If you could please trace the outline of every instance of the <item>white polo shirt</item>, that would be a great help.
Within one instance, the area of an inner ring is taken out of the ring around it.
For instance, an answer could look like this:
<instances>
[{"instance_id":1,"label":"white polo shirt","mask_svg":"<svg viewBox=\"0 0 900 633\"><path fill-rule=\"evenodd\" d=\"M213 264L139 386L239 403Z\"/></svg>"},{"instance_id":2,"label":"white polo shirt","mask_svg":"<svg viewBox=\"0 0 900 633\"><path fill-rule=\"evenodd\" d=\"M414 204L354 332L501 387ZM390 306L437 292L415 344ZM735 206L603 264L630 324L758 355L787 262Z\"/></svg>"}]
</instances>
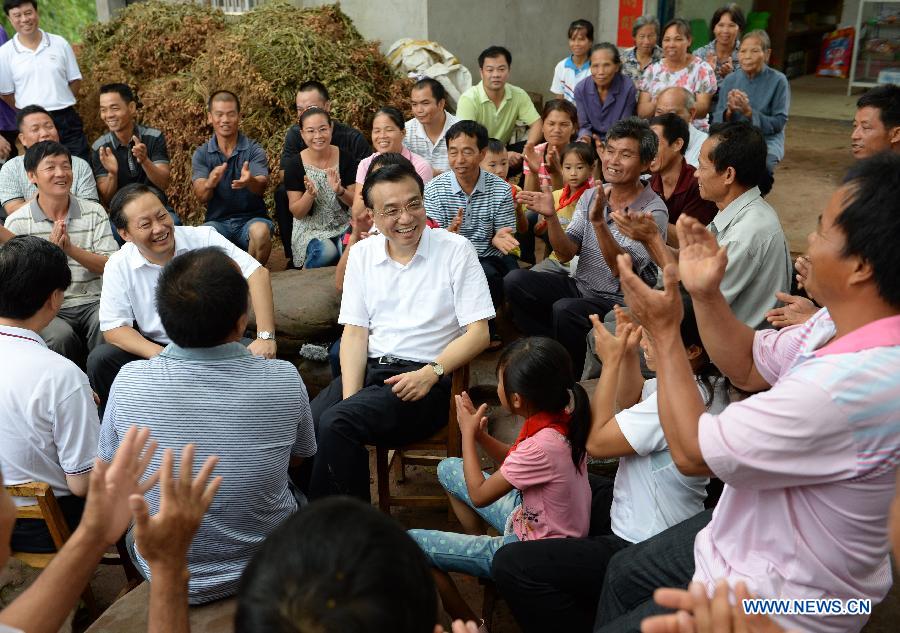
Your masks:
<instances>
[{"instance_id":1,"label":"white polo shirt","mask_svg":"<svg viewBox=\"0 0 900 633\"><path fill-rule=\"evenodd\" d=\"M165 331L156 308L155 293L162 267L147 260L132 242L128 242L109 258L104 270L99 313L100 331L107 331L123 326L135 327L148 339L161 344L172 343ZM237 263L245 280L261 266L253 257L235 246L211 227L195 227L175 226L174 230L175 240L175 256L197 249L212 246L220 248Z\"/></svg>"},{"instance_id":2,"label":"white polo shirt","mask_svg":"<svg viewBox=\"0 0 900 633\"><path fill-rule=\"evenodd\" d=\"M100 422L87 376L70 360L48 349L43 339L33 331L0 324L0 358L6 370L0 384L0 464L6 486L31 481L43 481L50 485L57 496L71 495L65 475L79 475L90 471L97 452ZM15 498L16 505L27 505L30 500Z\"/></svg>"},{"instance_id":3,"label":"white polo shirt","mask_svg":"<svg viewBox=\"0 0 900 633\"><path fill-rule=\"evenodd\" d=\"M70 82L83 79L75 55L69 43L62 37L41 31L42 39L34 52L21 43L17 34L0 48L0 93L5 95L15 93L16 108L20 108L33 104L39 105L50 111L60 110L74 105L77 101L69 86Z\"/></svg>"},{"instance_id":4,"label":"white polo shirt","mask_svg":"<svg viewBox=\"0 0 900 633\"><path fill-rule=\"evenodd\" d=\"M484 273L473 246L466 238L442 229L425 228L416 252L409 263L402 265L387 256L387 239L382 235L373 236L355 245L348 256L339 320L339 324L363 327L369 329L368 356L372 358L389 355L402 359L426 363L432 361L473 322L494 317L495 312Z\"/></svg>"}]
</instances>

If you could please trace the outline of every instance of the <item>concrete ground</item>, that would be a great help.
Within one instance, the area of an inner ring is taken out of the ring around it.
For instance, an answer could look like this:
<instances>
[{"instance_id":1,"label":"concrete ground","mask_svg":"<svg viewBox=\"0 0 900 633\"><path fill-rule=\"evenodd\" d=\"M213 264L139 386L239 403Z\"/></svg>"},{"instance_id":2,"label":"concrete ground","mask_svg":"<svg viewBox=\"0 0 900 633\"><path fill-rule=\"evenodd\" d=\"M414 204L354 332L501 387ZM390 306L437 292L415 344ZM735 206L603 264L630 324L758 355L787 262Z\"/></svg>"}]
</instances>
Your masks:
<instances>
[{"instance_id":1,"label":"concrete ground","mask_svg":"<svg viewBox=\"0 0 900 633\"><path fill-rule=\"evenodd\" d=\"M793 80L790 121L787 127L787 153L775 176L775 185L768 199L778 212L793 252L800 253L805 250L806 235L815 228L816 219L852 160L849 153L849 135L856 97L846 97L844 81L809 76ZM491 431L509 442L515 435L521 422L503 411L496 400L494 369L497 353L480 357L473 365L473 398L478 402L488 401L492 404ZM451 530L459 530L458 524L449 520L445 509L394 509L394 515L404 526ZM895 588L875 612L864 633L889 633L897 630L896 622L900 621L900 596ZM124 574L117 568L102 568L96 575L92 585L101 607L110 604L124 584ZM408 468L406 481L402 485L405 494L419 494L437 491L438 487L433 471L415 466ZM505 604L500 600L495 611L493 633L512 633L519 630ZM484 589L475 581L460 576L459 582L463 595L479 611ZM279 247L273 254L269 267L273 270L282 270L286 263ZM74 631L85 630L84 621L76 619Z\"/></svg>"}]
</instances>

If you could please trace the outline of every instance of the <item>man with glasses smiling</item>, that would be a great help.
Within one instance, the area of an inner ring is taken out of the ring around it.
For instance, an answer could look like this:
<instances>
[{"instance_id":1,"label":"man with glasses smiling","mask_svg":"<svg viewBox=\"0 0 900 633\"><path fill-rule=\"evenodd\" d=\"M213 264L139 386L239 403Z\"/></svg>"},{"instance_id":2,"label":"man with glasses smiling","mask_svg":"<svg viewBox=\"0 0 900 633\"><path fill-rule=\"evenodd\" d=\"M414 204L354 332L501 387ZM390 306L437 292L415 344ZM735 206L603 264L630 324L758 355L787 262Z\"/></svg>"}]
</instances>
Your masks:
<instances>
[{"instance_id":1,"label":"man with glasses smiling","mask_svg":"<svg viewBox=\"0 0 900 633\"><path fill-rule=\"evenodd\" d=\"M378 443L399 446L429 437L447 422L452 372L476 357L489 343L487 320L495 316L487 283L474 249L465 238L441 229L427 229L421 177L402 165L388 165L367 176L361 195L380 233L356 244L348 256L339 321L344 327L340 352L341 374L311 402L319 449L312 467L309 495L313 499L333 494L348 494L368 501L370 497L367 444Z\"/></svg>"}]
</instances>

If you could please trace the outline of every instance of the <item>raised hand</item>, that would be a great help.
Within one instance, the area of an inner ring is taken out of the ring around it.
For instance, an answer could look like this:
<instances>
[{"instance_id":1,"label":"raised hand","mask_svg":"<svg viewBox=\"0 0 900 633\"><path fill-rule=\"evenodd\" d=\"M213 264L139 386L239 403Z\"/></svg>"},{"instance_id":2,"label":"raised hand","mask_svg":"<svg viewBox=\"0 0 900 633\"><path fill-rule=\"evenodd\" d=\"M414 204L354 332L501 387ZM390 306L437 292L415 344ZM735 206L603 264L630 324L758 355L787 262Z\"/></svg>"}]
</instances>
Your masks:
<instances>
[{"instance_id":1,"label":"raised hand","mask_svg":"<svg viewBox=\"0 0 900 633\"><path fill-rule=\"evenodd\" d=\"M207 188L212 189L216 187L223 177L227 166L223 162L223 164L211 169L209 175L207 179Z\"/></svg>"},{"instance_id":2,"label":"raised hand","mask_svg":"<svg viewBox=\"0 0 900 633\"><path fill-rule=\"evenodd\" d=\"M454 233L458 233L462 225L464 218L464 209L459 207L456 215L447 228L448 231Z\"/></svg>"},{"instance_id":3,"label":"raised hand","mask_svg":"<svg viewBox=\"0 0 900 633\"><path fill-rule=\"evenodd\" d=\"M315 182L307 176L304 176L304 183L306 190L307 194L314 198L317 196L318 191Z\"/></svg>"},{"instance_id":4,"label":"raised hand","mask_svg":"<svg viewBox=\"0 0 900 633\"><path fill-rule=\"evenodd\" d=\"M784 304L784 305L768 311L765 316L768 321L776 328L780 328L803 323L816 313L819 309L814 303L805 297L792 295L780 292L776 292L776 298Z\"/></svg>"},{"instance_id":5,"label":"raised hand","mask_svg":"<svg viewBox=\"0 0 900 633\"><path fill-rule=\"evenodd\" d=\"M614 305L613 310L614 310L616 327L615 333L617 337L622 336L627 326L631 325L634 330L639 327L632 317L630 313L618 305ZM637 336L629 337L626 351L632 352L636 352L639 346L641 338L642 330Z\"/></svg>"},{"instance_id":6,"label":"raised hand","mask_svg":"<svg viewBox=\"0 0 900 633\"><path fill-rule=\"evenodd\" d=\"M645 244L661 236L658 226L649 212L639 212L631 211L626 208L624 211L613 211L610 215L622 234L631 239Z\"/></svg>"},{"instance_id":7,"label":"raised hand","mask_svg":"<svg viewBox=\"0 0 900 633\"><path fill-rule=\"evenodd\" d=\"M455 396L455 400L457 409L457 419L461 434L465 435L470 434L477 437L486 428L487 420L487 404L483 404L476 409L467 392L463 392L462 394Z\"/></svg>"},{"instance_id":8,"label":"raised hand","mask_svg":"<svg viewBox=\"0 0 900 633\"><path fill-rule=\"evenodd\" d=\"M555 147L551 145L548 145L545 162L548 172L552 174L561 174L561 167L559 153Z\"/></svg>"},{"instance_id":9,"label":"raised hand","mask_svg":"<svg viewBox=\"0 0 900 633\"><path fill-rule=\"evenodd\" d=\"M242 189L247 187L252 178L249 161L245 161L241 169L240 178L236 180L232 180L232 189Z\"/></svg>"},{"instance_id":10,"label":"raised hand","mask_svg":"<svg viewBox=\"0 0 900 633\"><path fill-rule=\"evenodd\" d=\"M795 260L796 278L798 288L805 288L808 277L811 270L811 263L808 255L801 255Z\"/></svg>"},{"instance_id":11,"label":"raised hand","mask_svg":"<svg viewBox=\"0 0 900 633\"><path fill-rule=\"evenodd\" d=\"M134 143L133 147L131 151L138 163L142 165L146 161L148 157L147 147L146 144L142 143L139 137L133 135L132 139Z\"/></svg>"},{"instance_id":12,"label":"raised hand","mask_svg":"<svg viewBox=\"0 0 900 633\"><path fill-rule=\"evenodd\" d=\"M605 215L605 210L608 202L606 193L603 184L599 182L594 186L595 195L590 207L589 214L589 221L597 225L601 223L605 224L606 220Z\"/></svg>"},{"instance_id":13,"label":"raised hand","mask_svg":"<svg viewBox=\"0 0 900 633\"><path fill-rule=\"evenodd\" d=\"M520 191L517 197L517 202L521 204L525 204L527 208L545 217L550 217L556 215L557 211L554 203L552 191L550 185L546 183L541 186L541 191L537 192L524 190Z\"/></svg>"},{"instance_id":14,"label":"raised hand","mask_svg":"<svg viewBox=\"0 0 900 633\"><path fill-rule=\"evenodd\" d=\"M729 74L734 70L732 57L730 57L723 62L719 68L719 72L723 78Z\"/></svg>"},{"instance_id":15,"label":"raised hand","mask_svg":"<svg viewBox=\"0 0 900 633\"><path fill-rule=\"evenodd\" d=\"M337 168L333 167L326 169L326 174L328 183L331 189L336 193L342 189L340 177L338 173Z\"/></svg>"},{"instance_id":16,"label":"raised hand","mask_svg":"<svg viewBox=\"0 0 900 633\"><path fill-rule=\"evenodd\" d=\"M696 219L683 214L678 220L676 226L680 248L678 269L681 280L688 292L694 297L715 295L718 291L725 273L728 260L726 248L718 244L714 236Z\"/></svg>"},{"instance_id":17,"label":"raised hand","mask_svg":"<svg viewBox=\"0 0 900 633\"><path fill-rule=\"evenodd\" d=\"M536 176L539 174L542 158L540 154L537 150L535 144L529 142L525 145L522 156L532 174Z\"/></svg>"},{"instance_id":18,"label":"raised hand","mask_svg":"<svg viewBox=\"0 0 900 633\"><path fill-rule=\"evenodd\" d=\"M636 349L641 339L642 331L640 327L636 327L631 323L623 324L620 329L617 323L617 334L610 333L597 315L593 314L588 316L592 324L596 355L605 366L620 363L627 353Z\"/></svg>"},{"instance_id":19,"label":"raised hand","mask_svg":"<svg viewBox=\"0 0 900 633\"><path fill-rule=\"evenodd\" d=\"M514 229L508 227L504 227L499 229L492 239L491 244L505 255L509 254L512 251L519 246L519 242L514 238Z\"/></svg>"},{"instance_id":20,"label":"raised hand","mask_svg":"<svg viewBox=\"0 0 900 633\"><path fill-rule=\"evenodd\" d=\"M125 435L111 463L107 464L98 458L92 471L85 508L79 527L95 538L107 544L113 544L122 536L130 521L129 497L134 494L142 495L156 484L159 474L155 474L141 482L157 448L156 442L150 440L150 429L132 426Z\"/></svg>"},{"instance_id":21,"label":"raised hand","mask_svg":"<svg viewBox=\"0 0 900 633\"><path fill-rule=\"evenodd\" d=\"M164 453L160 470L160 505L158 513L150 518L147 504L143 496L138 494L131 495L129 503L134 519L136 545L142 556L152 568L161 566L171 569L181 569L185 567L187 554L193 538L221 483L222 477L218 476L210 481L211 474L218 461L216 456L208 457L194 478L193 474L194 444L188 444L182 451L179 477L175 478L173 471L173 450L168 448Z\"/></svg>"},{"instance_id":22,"label":"raised hand","mask_svg":"<svg viewBox=\"0 0 900 633\"><path fill-rule=\"evenodd\" d=\"M98 151L99 158L102 165L110 175L115 175L118 171L118 162L111 148L107 146L101 146Z\"/></svg>"},{"instance_id":23,"label":"raised hand","mask_svg":"<svg viewBox=\"0 0 900 633\"><path fill-rule=\"evenodd\" d=\"M650 334L657 338L673 332L678 333L683 313L683 305L680 295L678 283L678 271L675 264L669 264L663 269L664 290L656 290L647 285L633 270L631 257L627 254L618 255L619 278L626 304L634 316Z\"/></svg>"},{"instance_id":24,"label":"raised hand","mask_svg":"<svg viewBox=\"0 0 900 633\"><path fill-rule=\"evenodd\" d=\"M66 220L56 220L53 224L49 238L49 241L55 244L68 254L68 249L70 245L70 241L67 232L67 227Z\"/></svg>"}]
</instances>

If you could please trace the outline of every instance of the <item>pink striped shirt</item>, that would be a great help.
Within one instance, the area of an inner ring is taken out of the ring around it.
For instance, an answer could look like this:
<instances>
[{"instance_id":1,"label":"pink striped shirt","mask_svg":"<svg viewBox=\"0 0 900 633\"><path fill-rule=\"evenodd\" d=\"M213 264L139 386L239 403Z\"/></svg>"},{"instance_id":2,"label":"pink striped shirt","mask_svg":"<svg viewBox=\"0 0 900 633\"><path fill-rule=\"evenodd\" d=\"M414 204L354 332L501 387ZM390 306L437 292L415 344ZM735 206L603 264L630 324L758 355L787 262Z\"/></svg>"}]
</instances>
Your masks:
<instances>
[{"instance_id":1,"label":"pink striped shirt","mask_svg":"<svg viewBox=\"0 0 900 633\"><path fill-rule=\"evenodd\" d=\"M900 315L879 320L830 342L836 327L825 308L801 326L756 332L753 351L756 368L772 388L729 406L719 415L704 414L700 419L699 442L706 464L727 484L709 526L698 534L695 544L696 578L712 588L716 579L745 580L752 591L764 598L870 598L875 604L884 598L891 585L887 517L895 486L894 475L900 455ZM795 616L778 618L783 625L811 632L857 632L869 616Z\"/></svg>"}]
</instances>

